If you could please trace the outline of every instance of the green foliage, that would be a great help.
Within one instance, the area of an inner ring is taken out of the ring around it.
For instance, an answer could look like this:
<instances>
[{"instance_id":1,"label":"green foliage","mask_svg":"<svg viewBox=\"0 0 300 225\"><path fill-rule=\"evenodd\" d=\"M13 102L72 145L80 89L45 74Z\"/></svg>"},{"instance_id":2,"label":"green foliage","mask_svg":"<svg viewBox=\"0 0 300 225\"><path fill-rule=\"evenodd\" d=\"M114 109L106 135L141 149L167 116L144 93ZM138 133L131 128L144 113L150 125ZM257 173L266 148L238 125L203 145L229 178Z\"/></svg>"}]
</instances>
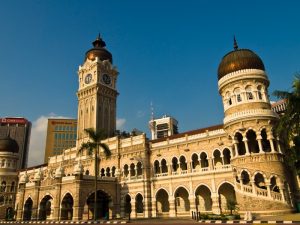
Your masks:
<instances>
[{"instance_id":1,"label":"green foliage","mask_svg":"<svg viewBox=\"0 0 300 225\"><path fill-rule=\"evenodd\" d=\"M97 151L97 148L100 148L103 152L106 157L109 157L111 154L111 152L109 148L106 144L100 142L103 140L107 137L104 131L103 130L95 131L94 129L90 128L86 129L85 130L85 131L88 135L90 139L90 141L85 142L87 143L82 143L82 144L77 152L81 154L84 150L87 150L88 154L88 155L92 155L94 151Z\"/></svg>"},{"instance_id":2,"label":"green foliage","mask_svg":"<svg viewBox=\"0 0 300 225\"><path fill-rule=\"evenodd\" d=\"M276 91L272 94L281 99L286 99L287 103L287 108L283 116L281 117L279 122L276 127L276 131L280 137L281 142L286 150L285 153L285 161L290 168L293 169L295 168L300 175L300 74L296 74L293 83L291 92L283 91Z\"/></svg>"},{"instance_id":3,"label":"green foliage","mask_svg":"<svg viewBox=\"0 0 300 225\"><path fill-rule=\"evenodd\" d=\"M230 214L231 216L233 211L237 210L237 202L235 200L229 199L227 202L227 209L230 210Z\"/></svg>"}]
</instances>

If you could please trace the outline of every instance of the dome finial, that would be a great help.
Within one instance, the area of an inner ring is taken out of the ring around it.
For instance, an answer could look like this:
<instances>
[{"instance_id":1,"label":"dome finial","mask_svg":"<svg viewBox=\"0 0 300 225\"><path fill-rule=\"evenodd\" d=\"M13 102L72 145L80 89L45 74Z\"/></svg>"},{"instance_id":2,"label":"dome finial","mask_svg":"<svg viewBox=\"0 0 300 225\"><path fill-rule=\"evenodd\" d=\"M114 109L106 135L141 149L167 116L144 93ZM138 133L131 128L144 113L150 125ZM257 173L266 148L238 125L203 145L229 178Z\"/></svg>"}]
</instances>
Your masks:
<instances>
[{"instance_id":1,"label":"dome finial","mask_svg":"<svg viewBox=\"0 0 300 225\"><path fill-rule=\"evenodd\" d=\"M234 34L234 50L237 50L238 49L238 45Z\"/></svg>"},{"instance_id":2,"label":"dome finial","mask_svg":"<svg viewBox=\"0 0 300 225\"><path fill-rule=\"evenodd\" d=\"M98 36L94 42L92 43L94 47L101 47L102 48L106 46L105 42L102 40L100 33L98 33Z\"/></svg>"}]
</instances>

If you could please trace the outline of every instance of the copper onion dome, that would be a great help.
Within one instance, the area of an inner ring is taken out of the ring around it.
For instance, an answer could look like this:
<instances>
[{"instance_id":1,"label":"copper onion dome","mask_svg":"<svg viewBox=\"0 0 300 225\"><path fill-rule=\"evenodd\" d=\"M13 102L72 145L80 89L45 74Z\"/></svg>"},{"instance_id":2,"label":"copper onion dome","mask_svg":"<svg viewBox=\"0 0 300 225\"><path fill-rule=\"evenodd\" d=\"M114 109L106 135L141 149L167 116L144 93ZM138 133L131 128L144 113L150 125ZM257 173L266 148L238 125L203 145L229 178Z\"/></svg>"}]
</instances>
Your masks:
<instances>
[{"instance_id":1,"label":"copper onion dome","mask_svg":"<svg viewBox=\"0 0 300 225\"><path fill-rule=\"evenodd\" d=\"M252 51L248 49L238 49L238 46L236 41L234 37L234 50L225 55L222 59L221 63L219 64L218 71L218 80L219 80L224 76L227 74L240 70L247 69L256 69L265 70L264 64L263 63L260 57Z\"/></svg>"},{"instance_id":2,"label":"copper onion dome","mask_svg":"<svg viewBox=\"0 0 300 225\"><path fill-rule=\"evenodd\" d=\"M87 51L86 54L85 61L87 58L94 61L97 56L101 61L108 60L112 63L112 54L105 48L106 44L105 43L100 36L100 34L99 34L95 41L91 44L93 44L93 48Z\"/></svg>"},{"instance_id":3,"label":"copper onion dome","mask_svg":"<svg viewBox=\"0 0 300 225\"><path fill-rule=\"evenodd\" d=\"M0 152L10 152L17 153L19 151L19 147L16 141L12 139L8 136L7 137L1 138L0 139Z\"/></svg>"}]
</instances>

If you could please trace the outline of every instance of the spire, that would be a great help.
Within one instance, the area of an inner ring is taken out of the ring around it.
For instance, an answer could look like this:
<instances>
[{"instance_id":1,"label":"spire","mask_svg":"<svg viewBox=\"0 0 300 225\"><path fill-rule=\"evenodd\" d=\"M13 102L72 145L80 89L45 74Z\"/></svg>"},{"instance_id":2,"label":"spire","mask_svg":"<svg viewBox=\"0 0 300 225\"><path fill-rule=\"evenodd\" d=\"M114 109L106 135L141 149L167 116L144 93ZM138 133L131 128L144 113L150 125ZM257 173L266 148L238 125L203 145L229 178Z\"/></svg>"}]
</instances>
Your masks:
<instances>
[{"instance_id":1,"label":"spire","mask_svg":"<svg viewBox=\"0 0 300 225\"><path fill-rule=\"evenodd\" d=\"M100 35L100 34L99 32L98 36L94 42L92 43L94 47L105 47L106 45L104 41L102 39Z\"/></svg>"},{"instance_id":2,"label":"spire","mask_svg":"<svg viewBox=\"0 0 300 225\"><path fill-rule=\"evenodd\" d=\"M237 50L238 49L238 45L234 34L234 50Z\"/></svg>"},{"instance_id":3,"label":"spire","mask_svg":"<svg viewBox=\"0 0 300 225\"><path fill-rule=\"evenodd\" d=\"M154 109L152 101L151 101L150 105L151 109L151 120L154 120Z\"/></svg>"}]
</instances>

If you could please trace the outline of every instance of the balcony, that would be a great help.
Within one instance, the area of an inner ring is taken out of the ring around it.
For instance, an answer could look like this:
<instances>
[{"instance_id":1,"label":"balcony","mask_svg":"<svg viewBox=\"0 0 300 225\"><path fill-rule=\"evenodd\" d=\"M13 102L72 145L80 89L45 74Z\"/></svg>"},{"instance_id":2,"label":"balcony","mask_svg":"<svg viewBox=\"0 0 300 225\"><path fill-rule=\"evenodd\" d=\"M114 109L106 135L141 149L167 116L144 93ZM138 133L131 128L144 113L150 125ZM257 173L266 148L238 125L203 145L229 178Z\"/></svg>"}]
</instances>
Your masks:
<instances>
[{"instance_id":1,"label":"balcony","mask_svg":"<svg viewBox=\"0 0 300 225\"><path fill-rule=\"evenodd\" d=\"M170 172L158 173L154 174L154 179L168 179L171 177L189 176L200 175L212 174L228 172L232 172L232 166L229 164L225 164L227 165L223 165L217 166L213 168L207 167L201 168L197 168L190 170L182 170L178 169L177 171L173 171L169 173Z\"/></svg>"}]
</instances>

